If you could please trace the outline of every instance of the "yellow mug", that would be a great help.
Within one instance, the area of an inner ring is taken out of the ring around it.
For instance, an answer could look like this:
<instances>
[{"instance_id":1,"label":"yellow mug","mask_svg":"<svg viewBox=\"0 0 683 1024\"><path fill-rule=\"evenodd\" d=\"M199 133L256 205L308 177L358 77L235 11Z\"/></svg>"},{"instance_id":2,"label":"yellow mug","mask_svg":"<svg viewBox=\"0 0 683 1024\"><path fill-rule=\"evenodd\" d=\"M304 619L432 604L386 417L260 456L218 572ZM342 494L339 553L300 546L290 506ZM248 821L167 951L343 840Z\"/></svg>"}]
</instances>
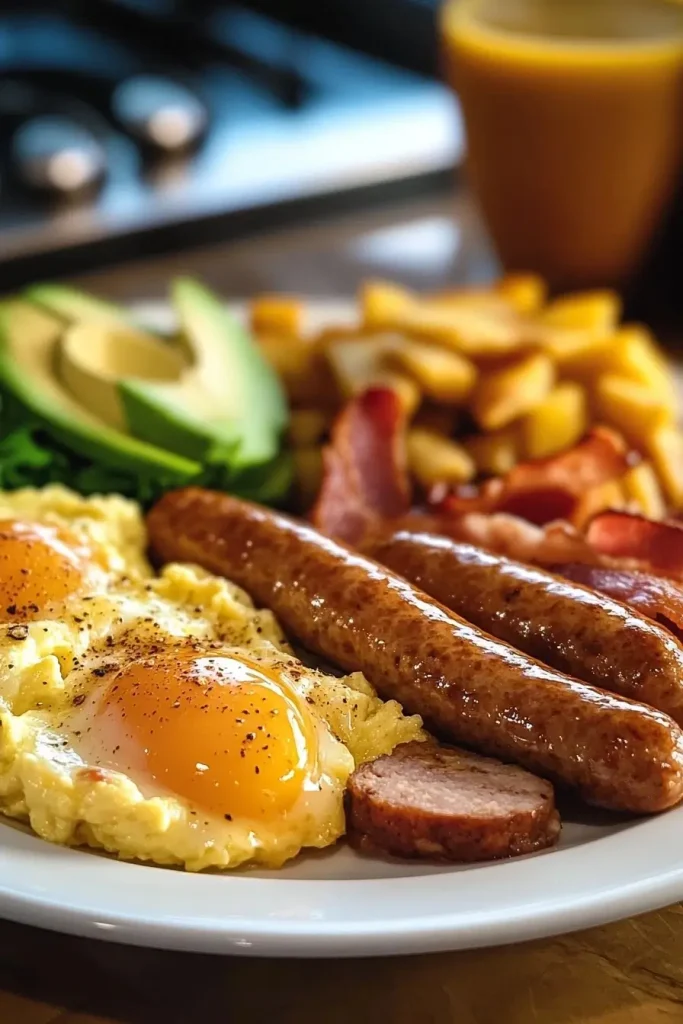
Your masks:
<instances>
[{"instance_id":1,"label":"yellow mug","mask_svg":"<svg viewBox=\"0 0 683 1024\"><path fill-rule=\"evenodd\" d=\"M448 0L442 11L443 50L447 77L458 95L466 123L469 174L495 245L506 268L538 271L558 288L627 283L647 254L678 184L683 154L683 6L667 0Z\"/></svg>"}]
</instances>

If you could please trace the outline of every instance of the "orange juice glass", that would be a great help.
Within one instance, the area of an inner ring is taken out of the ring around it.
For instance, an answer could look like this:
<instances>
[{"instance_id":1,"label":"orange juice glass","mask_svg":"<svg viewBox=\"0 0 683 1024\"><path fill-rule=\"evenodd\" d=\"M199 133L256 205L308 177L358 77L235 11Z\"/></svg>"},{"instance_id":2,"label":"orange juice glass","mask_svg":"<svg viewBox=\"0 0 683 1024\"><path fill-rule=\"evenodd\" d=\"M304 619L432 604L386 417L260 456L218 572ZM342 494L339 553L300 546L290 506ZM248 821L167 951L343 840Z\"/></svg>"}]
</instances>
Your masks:
<instances>
[{"instance_id":1,"label":"orange juice glass","mask_svg":"<svg viewBox=\"0 0 683 1024\"><path fill-rule=\"evenodd\" d=\"M683 150L683 4L674 0L449 0L442 11L443 47L447 76L459 96L466 124L469 174L501 260L507 268L539 271L556 287L625 284L640 265L657 233L679 180Z\"/></svg>"}]
</instances>

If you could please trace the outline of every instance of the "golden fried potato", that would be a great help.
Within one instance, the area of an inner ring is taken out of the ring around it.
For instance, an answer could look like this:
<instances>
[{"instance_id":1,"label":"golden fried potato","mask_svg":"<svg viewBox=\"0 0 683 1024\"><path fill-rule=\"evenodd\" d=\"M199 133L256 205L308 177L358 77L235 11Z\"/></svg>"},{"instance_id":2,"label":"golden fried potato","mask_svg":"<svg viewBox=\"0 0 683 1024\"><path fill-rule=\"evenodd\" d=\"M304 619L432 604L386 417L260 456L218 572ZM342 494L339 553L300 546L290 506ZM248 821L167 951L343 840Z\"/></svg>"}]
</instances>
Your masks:
<instances>
[{"instance_id":1,"label":"golden fried potato","mask_svg":"<svg viewBox=\"0 0 683 1024\"><path fill-rule=\"evenodd\" d=\"M288 432L288 439L291 445L296 448L313 446L320 443L329 431L332 420L332 415L325 411L314 408L304 408L291 410Z\"/></svg>"},{"instance_id":2,"label":"golden fried potato","mask_svg":"<svg viewBox=\"0 0 683 1024\"><path fill-rule=\"evenodd\" d=\"M605 367L609 372L629 378L647 387L662 405L670 409L675 415L677 404L676 391L672 371L663 353L658 347L651 333L647 328L637 324L623 326L613 334L609 357L605 362Z\"/></svg>"},{"instance_id":3,"label":"golden fried potato","mask_svg":"<svg viewBox=\"0 0 683 1024\"><path fill-rule=\"evenodd\" d=\"M598 378L593 392L593 403L596 414L599 419L618 430L638 448L642 448L644 439L652 429L672 422L671 410L662 404L657 396L644 385L625 377L613 374L607 374Z\"/></svg>"},{"instance_id":4,"label":"golden fried potato","mask_svg":"<svg viewBox=\"0 0 683 1024\"><path fill-rule=\"evenodd\" d=\"M416 301L415 296L408 290L386 281L367 281L360 291L359 300L362 323L366 331L374 331L387 329L395 326Z\"/></svg>"},{"instance_id":5,"label":"golden fried potato","mask_svg":"<svg viewBox=\"0 0 683 1024\"><path fill-rule=\"evenodd\" d=\"M257 339L260 349L278 374L284 386L290 401L294 405L312 406L317 405L334 407L338 402L339 396L336 384L325 359L308 340L298 337L286 337L279 335L259 335Z\"/></svg>"},{"instance_id":6,"label":"golden fried potato","mask_svg":"<svg viewBox=\"0 0 683 1024\"><path fill-rule=\"evenodd\" d=\"M539 312L542 308L547 296L547 285L541 277L535 274L511 273L502 278L495 287L496 293L506 299L519 314L529 315Z\"/></svg>"},{"instance_id":7,"label":"golden fried potato","mask_svg":"<svg viewBox=\"0 0 683 1024\"><path fill-rule=\"evenodd\" d=\"M402 339L391 333L385 333L331 341L324 352L343 397L349 399L372 385L392 387L401 399L406 415L412 416L420 403L421 397L420 388L412 378L404 373L395 370L388 364L388 356Z\"/></svg>"},{"instance_id":8,"label":"golden fried potato","mask_svg":"<svg viewBox=\"0 0 683 1024\"><path fill-rule=\"evenodd\" d=\"M296 299L281 295L262 295L252 301L250 305L250 322L252 330L257 334L269 334L289 336L299 336L303 333L305 308L304 304Z\"/></svg>"},{"instance_id":9,"label":"golden fried potato","mask_svg":"<svg viewBox=\"0 0 683 1024\"><path fill-rule=\"evenodd\" d=\"M626 497L621 480L611 480L595 486L586 491L577 505L571 517L572 523L579 528L583 527L592 517L600 512L608 510L620 510L626 507Z\"/></svg>"},{"instance_id":10,"label":"golden fried potato","mask_svg":"<svg viewBox=\"0 0 683 1024\"><path fill-rule=\"evenodd\" d=\"M609 333L615 330L621 315L621 300L617 293L609 290L580 292L560 297L550 302L539 314L538 322L546 326L562 328L579 329Z\"/></svg>"},{"instance_id":11,"label":"golden fried potato","mask_svg":"<svg viewBox=\"0 0 683 1024\"><path fill-rule=\"evenodd\" d=\"M458 353L424 342L417 342L402 338L397 338L387 357L390 364L404 371L415 380L426 396L437 402L450 402L458 404L468 398L473 389L477 376L477 371L474 365Z\"/></svg>"},{"instance_id":12,"label":"golden fried potato","mask_svg":"<svg viewBox=\"0 0 683 1024\"><path fill-rule=\"evenodd\" d=\"M414 477L426 488L436 483L459 484L467 482L475 476L476 468L473 460L463 446L436 433L422 428L413 428L408 431L407 439L408 461L409 468Z\"/></svg>"},{"instance_id":13,"label":"golden fried potato","mask_svg":"<svg viewBox=\"0 0 683 1024\"><path fill-rule=\"evenodd\" d=\"M644 447L650 456L668 499L674 507L680 508L683 504L683 434L680 429L672 425L663 425L650 430L645 439Z\"/></svg>"},{"instance_id":14,"label":"golden fried potato","mask_svg":"<svg viewBox=\"0 0 683 1024\"><path fill-rule=\"evenodd\" d=\"M497 430L508 425L530 411L549 394L555 380L555 370L549 357L542 353L536 353L518 360L507 366L482 376L475 390L470 407L475 420L480 427L487 431Z\"/></svg>"},{"instance_id":15,"label":"golden fried potato","mask_svg":"<svg viewBox=\"0 0 683 1024\"><path fill-rule=\"evenodd\" d=\"M519 460L521 455L521 433L516 425L492 433L477 435L467 438L463 443L464 448L474 460L478 475L487 476L503 476L513 468Z\"/></svg>"},{"instance_id":16,"label":"golden fried potato","mask_svg":"<svg viewBox=\"0 0 683 1024\"><path fill-rule=\"evenodd\" d=\"M543 458L555 454L576 444L588 428L588 408L586 392L579 384L572 382L564 382L559 384L527 414L521 424L524 456L532 459Z\"/></svg>"},{"instance_id":17,"label":"golden fried potato","mask_svg":"<svg viewBox=\"0 0 683 1024\"><path fill-rule=\"evenodd\" d=\"M642 513L652 519L662 519L666 513L666 507L659 480L651 462L643 461L635 466L626 473L622 479L622 483L627 502L632 503Z\"/></svg>"}]
</instances>

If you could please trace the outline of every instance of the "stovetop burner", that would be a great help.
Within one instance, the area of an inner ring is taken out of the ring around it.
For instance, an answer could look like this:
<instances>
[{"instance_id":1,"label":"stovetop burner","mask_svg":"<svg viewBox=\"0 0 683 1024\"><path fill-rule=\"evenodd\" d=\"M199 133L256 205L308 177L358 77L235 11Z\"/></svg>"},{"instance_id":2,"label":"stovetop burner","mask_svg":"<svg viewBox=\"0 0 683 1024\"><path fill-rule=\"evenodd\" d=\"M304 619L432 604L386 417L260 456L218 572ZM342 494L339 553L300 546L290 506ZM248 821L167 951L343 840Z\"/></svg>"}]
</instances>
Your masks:
<instances>
[{"instance_id":1,"label":"stovetop burner","mask_svg":"<svg viewBox=\"0 0 683 1024\"><path fill-rule=\"evenodd\" d=\"M139 0L92 0L89 5L25 6L0 16L0 265L6 288L32 276L71 271L96 262L268 226L321 197L340 199L366 189L384 190L446 171L460 155L460 127L447 91L434 80L339 45L234 4Z\"/></svg>"}]
</instances>

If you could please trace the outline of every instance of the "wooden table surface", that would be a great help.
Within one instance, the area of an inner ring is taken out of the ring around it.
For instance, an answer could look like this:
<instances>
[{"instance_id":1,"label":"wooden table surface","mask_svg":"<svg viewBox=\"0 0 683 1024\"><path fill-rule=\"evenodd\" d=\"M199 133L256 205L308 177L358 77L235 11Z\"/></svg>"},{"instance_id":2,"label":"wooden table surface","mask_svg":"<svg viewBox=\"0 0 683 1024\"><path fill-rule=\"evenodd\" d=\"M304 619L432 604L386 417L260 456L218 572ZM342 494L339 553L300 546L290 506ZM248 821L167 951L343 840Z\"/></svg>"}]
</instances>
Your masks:
<instances>
[{"instance_id":1,"label":"wooden table surface","mask_svg":"<svg viewBox=\"0 0 683 1024\"><path fill-rule=\"evenodd\" d=\"M252 960L144 950L68 937L0 921L0 1024L168 1024L211 1021L299 1024L628 1024L683 1021L683 909L676 907L587 932L499 949L412 957L338 961ZM169 275L194 272L230 296L247 295L263 289L326 295L349 295L364 276L394 277L417 287L441 287L450 282L479 280L495 268L469 203L435 200L212 249L88 275L75 282L122 301L162 297Z\"/></svg>"}]
</instances>

